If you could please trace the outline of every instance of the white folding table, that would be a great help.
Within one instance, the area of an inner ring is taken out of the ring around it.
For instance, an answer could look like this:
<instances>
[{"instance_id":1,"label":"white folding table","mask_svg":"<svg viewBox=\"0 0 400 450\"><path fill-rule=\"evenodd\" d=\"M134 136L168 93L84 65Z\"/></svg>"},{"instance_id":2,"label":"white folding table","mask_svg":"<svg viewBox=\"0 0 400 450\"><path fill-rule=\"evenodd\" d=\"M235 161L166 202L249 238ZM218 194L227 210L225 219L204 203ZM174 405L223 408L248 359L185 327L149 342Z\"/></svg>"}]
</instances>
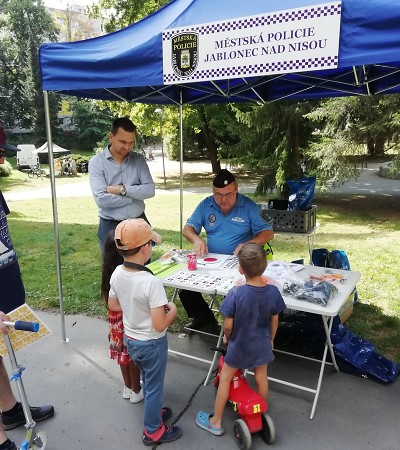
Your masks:
<instances>
[{"instance_id":1,"label":"white folding table","mask_svg":"<svg viewBox=\"0 0 400 450\"><path fill-rule=\"evenodd\" d=\"M266 273L280 289L286 304L287 308L321 316L326 336L326 340L322 357L317 384L314 388L287 382L280 379L268 378L273 381L314 394L314 398L310 418L313 419L320 391L324 372L327 356L329 350L334 368L339 371L335 357L330 336L334 317L338 315L340 309L354 289L360 277L360 272L349 271L304 265L298 265L290 263L277 261L270 261ZM161 278L164 285L175 288L174 301L178 289L191 290L211 295L215 301L218 295L225 296L233 284L233 279L238 273L236 268L224 269L228 255L210 255L219 259L218 264L202 265L198 264L197 272L188 271L186 267L178 269L173 273ZM305 281L312 275L320 276L330 274L343 278L332 281L338 290L326 306L295 298L282 292L282 284L286 281L301 280ZM207 384L219 354L215 351L212 361L202 359L191 355L170 350L170 352L186 357L204 362L210 365L205 384ZM222 338L222 329L218 339L217 346L221 344ZM302 357L302 356L293 354L293 356Z\"/></svg>"}]
</instances>

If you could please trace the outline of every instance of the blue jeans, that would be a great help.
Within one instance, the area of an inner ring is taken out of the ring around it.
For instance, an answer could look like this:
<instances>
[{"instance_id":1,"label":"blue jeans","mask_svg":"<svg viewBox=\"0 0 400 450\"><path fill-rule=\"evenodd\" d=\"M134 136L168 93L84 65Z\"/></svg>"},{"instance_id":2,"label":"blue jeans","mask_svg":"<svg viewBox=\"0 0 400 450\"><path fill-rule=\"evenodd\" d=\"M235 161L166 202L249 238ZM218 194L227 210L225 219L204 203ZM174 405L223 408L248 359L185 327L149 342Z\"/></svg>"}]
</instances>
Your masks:
<instances>
[{"instance_id":1,"label":"blue jeans","mask_svg":"<svg viewBox=\"0 0 400 450\"><path fill-rule=\"evenodd\" d=\"M124 337L124 342L131 358L140 369L143 384L142 387L144 395L144 428L148 434L152 434L159 428L162 423L161 411L163 400L163 392L168 353L168 347L167 334L164 337L145 341L135 340Z\"/></svg>"},{"instance_id":2,"label":"blue jeans","mask_svg":"<svg viewBox=\"0 0 400 450\"><path fill-rule=\"evenodd\" d=\"M122 221L117 220L105 219L100 217L99 220L98 235L100 246L100 248L103 255L104 249L104 248L107 238L111 231L114 231L119 223ZM150 224L144 212L137 218L143 218L147 222Z\"/></svg>"}]
</instances>

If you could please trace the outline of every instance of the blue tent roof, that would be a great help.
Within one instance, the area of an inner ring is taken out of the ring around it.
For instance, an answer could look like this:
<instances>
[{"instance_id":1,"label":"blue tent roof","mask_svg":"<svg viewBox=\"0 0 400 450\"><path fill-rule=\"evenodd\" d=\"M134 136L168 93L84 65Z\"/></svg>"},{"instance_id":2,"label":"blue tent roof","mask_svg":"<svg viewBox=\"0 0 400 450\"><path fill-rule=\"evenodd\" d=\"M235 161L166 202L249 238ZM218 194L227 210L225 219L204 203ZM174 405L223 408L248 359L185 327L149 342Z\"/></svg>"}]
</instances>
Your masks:
<instances>
[{"instance_id":1,"label":"blue tent roof","mask_svg":"<svg viewBox=\"0 0 400 450\"><path fill-rule=\"evenodd\" d=\"M210 82L183 83L178 85L163 85L162 31L167 29L247 16L327 2L316 0L283 0L278 4L271 0L254 0L247 2L240 0L174 0L159 11L132 25L119 31L93 39L69 43L47 43L40 48L39 55L43 91L59 91L73 96L110 100L123 100L159 104L180 103L182 94L182 103L212 103L256 100L269 101L285 98L290 99L299 99L400 92L400 0L342 0L342 12L339 49L339 63L337 69L222 80Z\"/></svg>"}]
</instances>

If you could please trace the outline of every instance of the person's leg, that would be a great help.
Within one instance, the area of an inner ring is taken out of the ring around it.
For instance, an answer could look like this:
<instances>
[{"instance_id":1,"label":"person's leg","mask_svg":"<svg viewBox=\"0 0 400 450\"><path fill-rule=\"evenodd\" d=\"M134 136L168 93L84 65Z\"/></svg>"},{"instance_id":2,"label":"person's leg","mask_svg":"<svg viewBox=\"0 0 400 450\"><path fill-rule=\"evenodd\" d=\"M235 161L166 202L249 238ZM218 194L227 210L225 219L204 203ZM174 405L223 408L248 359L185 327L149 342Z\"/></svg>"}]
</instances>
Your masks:
<instances>
[{"instance_id":1,"label":"person's leg","mask_svg":"<svg viewBox=\"0 0 400 450\"><path fill-rule=\"evenodd\" d=\"M131 389L137 394L139 393L141 389L140 380L140 369L135 365L133 361L130 361L130 363L128 367L130 376L131 384Z\"/></svg>"},{"instance_id":2,"label":"person's leg","mask_svg":"<svg viewBox=\"0 0 400 450\"><path fill-rule=\"evenodd\" d=\"M124 386L128 388L128 389L132 389L132 384L130 370L130 366L127 366L120 364L120 368L124 384Z\"/></svg>"},{"instance_id":3,"label":"person's leg","mask_svg":"<svg viewBox=\"0 0 400 450\"><path fill-rule=\"evenodd\" d=\"M133 403L137 403L143 400L144 398L143 392L141 388L140 379L140 370L128 356L128 364L120 364L120 368L122 376L124 381L123 396L124 399L129 399Z\"/></svg>"},{"instance_id":4,"label":"person's leg","mask_svg":"<svg viewBox=\"0 0 400 450\"><path fill-rule=\"evenodd\" d=\"M210 309L208 305L199 292L195 292L186 290L181 290L179 293L180 300L188 316L193 319L190 324L186 325L190 328L194 328L201 327L210 323L215 323L216 321L213 313Z\"/></svg>"},{"instance_id":5,"label":"person's leg","mask_svg":"<svg viewBox=\"0 0 400 450\"><path fill-rule=\"evenodd\" d=\"M221 371L219 384L216 397L214 409L214 413L209 420L211 425L216 428L222 428L222 418L225 406L229 398L230 384L232 380L237 369L231 367L225 363L224 364Z\"/></svg>"},{"instance_id":6,"label":"person's leg","mask_svg":"<svg viewBox=\"0 0 400 450\"><path fill-rule=\"evenodd\" d=\"M3 363L2 357L0 355L0 411L6 411L12 408L17 402L12 392L8 376ZM3 427L2 423L0 421L0 445L6 442L8 439Z\"/></svg>"},{"instance_id":7,"label":"person's leg","mask_svg":"<svg viewBox=\"0 0 400 450\"><path fill-rule=\"evenodd\" d=\"M0 356L0 404L2 427L6 430L10 430L26 423L25 417L21 403L17 402L11 388L8 376L1 358ZM38 407L30 407L33 420L37 422L44 420L53 416L54 414L54 407L49 405Z\"/></svg>"},{"instance_id":8,"label":"person's leg","mask_svg":"<svg viewBox=\"0 0 400 450\"><path fill-rule=\"evenodd\" d=\"M164 378L166 369L168 350L167 335L162 338L146 341L142 341L125 339L125 344L132 359L139 368L142 375L144 398L145 403L144 408L144 427L147 434L152 435L159 431L160 436L163 434L164 428L161 412L163 397Z\"/></svg>"},{"instance_id":9,"label":"person's leg","mask_svg":"<svg viewBox=\"0 0 400 450\"><path fill-rule=\"evenodd\" d=\"M258 394L265 400L267 400L268 392L268 380L267 365L263 365L255 368L254 372L255 374L255 380Z\"/></svg>"},{"instance_id":10,"label":"person's leg","mask_svg":"<svg viewBox=\"0 0 400 450\"><path fill-rule=\"evenodd\" d=\"M100 218L99 219L98 236L101 252L102 254L104 250L105 243L110 232L110 231L115 230L116 227L118 223L118 221L108 220Z\"/></svg>"},{"instance_id":11,"label":"person's leg","mask_svg":"<svg viewBox=\"0 0 400 450\"><path fill-rule=\"evenodd\" d=\"M0 424L0 444L3 444L8 439L6 434L5 433L5 432L1 423Z\"/></svg>"},{"instance_id":12,"label":"person's leg","mask_svg":"<svg viewBox=\"0 0 400 450\"><path fill-rule=\"evenodd\" d=\"M0 359L0 411L2 412L7 411L11 409L16 405L17 401L12 391L9 379L1 356Z\"/></svg>"}]
</instances>

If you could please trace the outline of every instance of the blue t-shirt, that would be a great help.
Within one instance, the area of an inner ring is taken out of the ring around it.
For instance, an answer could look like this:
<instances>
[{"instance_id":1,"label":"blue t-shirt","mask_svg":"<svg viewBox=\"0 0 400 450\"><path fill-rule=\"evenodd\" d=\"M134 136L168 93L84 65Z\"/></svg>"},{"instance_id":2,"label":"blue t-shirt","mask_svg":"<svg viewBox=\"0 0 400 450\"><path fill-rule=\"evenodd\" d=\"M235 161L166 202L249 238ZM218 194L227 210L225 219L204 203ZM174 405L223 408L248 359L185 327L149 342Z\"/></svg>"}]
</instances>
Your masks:
<instances>
[{"instance_id":1,"label":"blue t-shirt","mask_svg":"<svg viewBox=\"0 0 400 450\"><path fill-rule=\"evenodd\" d=\"M8 228L7 217L9 210L1 191L0 192L0 311L7 313L25 303L25 292L20 272L17 256L14 250Z\"/></svg>"},{"instance_id":2,"label":"blue t-shirt","mask_svg":"<svg viewBox=\"0 0 400 450\"><path fill-rule=\"evenodd\" d=\"M237 202L233 209L225 216L220 210L212 195L201 201L185 224L191 226L199 235L203 227L205 229L207 237L207 245L209 253L233 254L233 252L239 244L249 241L261 232L265 230L271 230L272 226L263 219L259 206L253 201L247 197L241 194L237 194Z\"/></svg>"},{"instance_id":3,"label":"blue t-shirt","mask_svg":"<svg viewBox=\"0 0 400 450\"><path fill-rule=\"evenodd\" d=\"M236 286L229 291L220 308L221 314L225 317L230 317L234 319L233 329L228 344L225 362L233 368L250 369L261 365L268 364L274 360L271 343L271 324L270 319L272 315L276 315L283 311L286 307L283 299L277 287L273 285L257 286L245 285L241 286Z\"/></svg>"}]
</instances>

